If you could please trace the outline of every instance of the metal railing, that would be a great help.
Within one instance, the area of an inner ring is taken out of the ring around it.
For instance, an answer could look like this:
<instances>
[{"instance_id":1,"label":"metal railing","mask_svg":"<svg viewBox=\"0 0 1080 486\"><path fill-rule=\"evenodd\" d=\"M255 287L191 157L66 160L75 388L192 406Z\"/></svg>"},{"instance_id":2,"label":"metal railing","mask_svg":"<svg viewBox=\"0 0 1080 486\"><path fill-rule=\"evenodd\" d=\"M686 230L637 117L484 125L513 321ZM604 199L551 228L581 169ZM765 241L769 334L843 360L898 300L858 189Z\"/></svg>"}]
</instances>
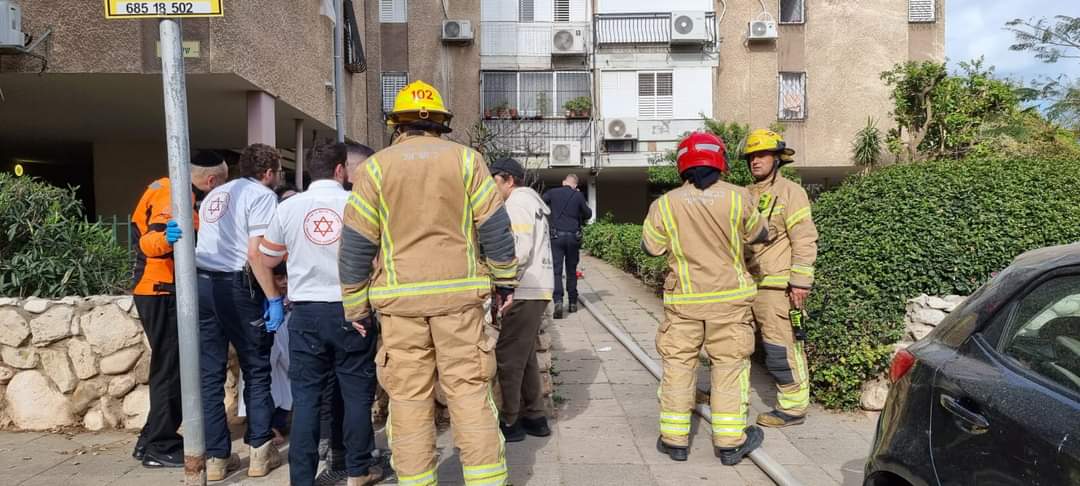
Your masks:
<instances>
[{"instance_id":1,"label":"metal railing","mask_svg":"<svg viewBox=\"0 0 1080 486\"><path fill-rule=\"evenodd\" d=\"M121 216L115 215L108 217L97 216L96 223L109 229L112 235L114 244L126 247L130 255L134 255L135 250L134 245L139 243L131 239L131 226L133 223L130 215Z\"/></svg>"},{"instance_id":2,"label":"metal railing","mask_svg":"<svg viewBox=\"0 0 1080 486\"><path fill-rule=\"evenodd\" d=\"M583 153L591 153L593 148L592 140L593 122L585 118L581 120L568 119L517 120L492 119L481 121L497 150L511 153L515 155L544 157L549 154L551 141L580 141Z\"/></svg>"},{"instance_id":3,"label":"metal railing","mask_svg":"<svg viewBox=\"0 0 1080 486\"><path fill-rule=\"evenodd\" d=\"M671 40L672 13L668 12L658 12L656 13L604 14L597 14L594 19L597 45L626 45L669 44ZM707 34L710 40L706 42L707 46L715 45L717 40L717 30L715 12L707 12L705 26Z\"/></svg>"}]
</instances>

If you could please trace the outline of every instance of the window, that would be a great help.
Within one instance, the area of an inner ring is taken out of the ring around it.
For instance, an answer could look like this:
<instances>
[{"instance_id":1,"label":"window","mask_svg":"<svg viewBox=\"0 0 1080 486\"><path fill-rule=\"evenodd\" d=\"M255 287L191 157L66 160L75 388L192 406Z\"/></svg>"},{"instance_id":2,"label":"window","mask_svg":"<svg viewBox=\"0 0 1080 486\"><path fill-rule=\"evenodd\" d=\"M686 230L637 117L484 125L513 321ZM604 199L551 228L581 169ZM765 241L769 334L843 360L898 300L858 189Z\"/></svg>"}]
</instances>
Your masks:
<instances>
[{"instance_id":1,"label":"window","mask_svg":"<svg viewBox=\"0 0 1080 486\"><path fill-rule=\"evenodd\" d=\"M535 18L535 9L534 0L520 0L519 11L519 22L534 22Z\"/></svg>"},{"instance_id":2,"label":"window","mask_svg":"<svg viewBox=\"0 0 1080 486\"><path fill-rule=\"evenodd\" d=\"M571 0L554 0L554 22L570 22L571 16L571 5L570 7Z\"/></svg>"},{"instance_id":3,"label":"window","mask_svg":"<svg viewBox=\"0 0 1080 486\"><path fill-rule=\"evenodd\" d=\"M565 115L564 105L570 100L581 97L589 98L591 94L589 74L582 72L560 72L541 71L537 72L482 72L482 107L485 117L491 118L522 117L526 118L559 117Z\"/></svg>"},{"instance_id":4,"label":"window","mask_svg":"<svg viewBox=\"0 0 1080 486\"><path fill-rule=\"evenodd\" d=\"M638 76L638 118L645 120L660 120L673 118L673 72L640 72Z\"/></svg>"},{"instance_id":5,"label":"window","mask_svg":"<svg viewBox=\"0 0 1080 486\"><path fill-rule=\"evenodd\" d=\"M1046 281L1022 299L1018 304L1003 335L999 350L1027 369L1067 388L1080 392L1080 275L1066 275Z\"/></svg>"},{"instance_id":6,"label":"window","mask_svg":"<svg viewBox=\"0 0 1080 486\"><path fill-rule=\"evenodd\" d=\"M384 114L392 111L394 102L397 95L408 83L408 77L407 73L397 73L390 72L382 74L381 85L382 89L383 109Z\"/></svg>"},{"instance_id":7,"label":"window","mask_svg":"<svg viewBox=\"0 0 1080 486\"><path fill-rule=\"evenodd\" d=\"M936 18L935 9L935 0L908 0L908 20L913 23L930 22L934 22Z\"/></svg>"},{"instance_id":8,"label":"window","mask_svg":"<svg viewBox=\"0 0 1080 486\"><path fill-rule=\"evenodd\" d=\"M379 0L379 18L381 23L407 23L407 0Z\"/></svg>"},{"instance_id":9,"label":"window","mask_svg":"<svg viewBox=\"0 0 1080 486\"><path fill-rule=\"evenodd\" d=\"M804 0L780 0L780 24L801 24L805 22L805 5Z\"/></svg>"},{"instance_id":10,"label":"window","mask_svg":"<svg viewBox=\"0 0 1080 486\"><path fill-rule=\"evenodd\" d=\"M778 118L781 120L802 120L806 118L806 73L781 72L779 77Z\"/></svg>"}]
</instances>

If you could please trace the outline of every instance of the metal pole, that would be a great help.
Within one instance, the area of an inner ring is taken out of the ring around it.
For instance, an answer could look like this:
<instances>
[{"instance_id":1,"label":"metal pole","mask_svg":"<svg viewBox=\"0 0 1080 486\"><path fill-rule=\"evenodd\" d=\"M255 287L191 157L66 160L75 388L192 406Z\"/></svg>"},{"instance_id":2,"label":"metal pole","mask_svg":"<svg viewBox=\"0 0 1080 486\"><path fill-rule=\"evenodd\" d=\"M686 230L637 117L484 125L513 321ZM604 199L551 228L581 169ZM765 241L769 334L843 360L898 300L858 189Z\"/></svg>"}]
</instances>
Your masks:
<instances>
[{"instance_id":1,"label":"metal pole","mask_svg":"<svg viewBox=\"0 0 1080 486\"><path fill-rule=\"evenodd\" d=\"M343 58L344 46L344 24L345 20L343 0L336 0L335 5L334 46L334 89L335 117L337 142L345 142L345 117L344 94L344 62Z\"/></svg>"},{"instance_id":2,"label":"metal pole","mask_svg":"<svg viewBox=\"0 0 1080 486\"><path fill-rule=\"evenodd\" d=\"M295 159L296 163L295 184L297 190L302 192L304 190L303 183L304 157L304 119L295 119Z\"/></svg>"},{"instance_id":3,"label":"metal pole","mask_svg":"<svg viewBox=\"0 0 1080 486\"><path fill-rule=\"evenodd\" d=\"M184 469L186 486L206 486L204 425L200 381L198 310L195 258L195 230L193 222L191 194L190 157L186 86L181 44L180 24L177 20L164 19L159 22L166 131L172 209L174 217L179 223L183 236L173 247L179 344L184 442Z\"/></svg>"}]
</instances>

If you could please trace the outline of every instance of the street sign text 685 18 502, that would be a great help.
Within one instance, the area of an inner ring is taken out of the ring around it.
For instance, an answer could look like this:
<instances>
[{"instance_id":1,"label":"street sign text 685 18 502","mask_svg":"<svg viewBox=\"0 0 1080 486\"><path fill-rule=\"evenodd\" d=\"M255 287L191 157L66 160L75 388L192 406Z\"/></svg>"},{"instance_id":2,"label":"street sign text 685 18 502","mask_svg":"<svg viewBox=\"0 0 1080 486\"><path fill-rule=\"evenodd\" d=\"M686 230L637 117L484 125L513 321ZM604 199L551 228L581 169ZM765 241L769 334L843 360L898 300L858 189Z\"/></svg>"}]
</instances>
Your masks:
<instances>
[{"instance_id":1,"label":"street sign text 685 18 502","mask_svg":"<svg viewBox=\"0 0 1080 486\"><path fill-rule=\"evenodd\" d=\"M106 18L112 19L123 18L174 18L223 16L222 0L161 1L105 0Z\"/></svg>"}]
</instances>

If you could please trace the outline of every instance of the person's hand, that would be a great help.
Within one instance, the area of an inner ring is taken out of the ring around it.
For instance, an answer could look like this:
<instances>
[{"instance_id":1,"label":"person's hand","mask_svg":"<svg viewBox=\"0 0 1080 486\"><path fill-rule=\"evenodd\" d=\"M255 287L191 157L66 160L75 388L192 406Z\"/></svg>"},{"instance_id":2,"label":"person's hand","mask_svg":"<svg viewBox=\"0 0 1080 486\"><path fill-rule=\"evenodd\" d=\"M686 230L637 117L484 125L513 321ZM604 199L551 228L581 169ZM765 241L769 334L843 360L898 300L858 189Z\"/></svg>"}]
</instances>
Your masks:
<instances>
[{"instance_id":1,"label":"person's hand","mask_svg":"<svg viewBox=\"0 0 1080 486\"><path fill-rule=\"evenodd\" d=\"M503 316L512 304L513 300L514 289L511 287L496 287L495 292L495 298L494 305L498 316Z\"/></svg>"},{"instance_id":2,"label":"person's hand","mask_svg":"<svg viewBox=\"0 0 1080 486\"><path fill-rule=\"evenodd\" d=\"M284 297L279 296L267 300L266 311L264 314L264 319L266 322L266 332L276 332L284 322L284 316L285 312L284 307Z\"/></svg>"},{"instance_id":3,"label":"person's hand","mask_svg":"<svg viewBox=\"0 0 1080 486\"><path fill-rule=\"evenodd\" d=\"M182 238L182 231L178 224L175 220L168 220L165 231L166 240L169 245L173 245Z\"/></svg>"},{"instance_id":4,"label":"person's hand","mask_svg":"<svg viewBox=\"0 0 1080 486\"><path fill-rule=\"evenodd\" d=\"M369 314L368 316L358 321L354 321L351 323L353 328L363 337L368 337L369 329L373 329L374 325L374 320L373 316Z\"/></svg>"},{"instance_id":5,"label":"person's hand","mask_svg":"<svg viewBox=\"0 0 1080 486\"><path fill-rule=\"evenodd\" d=\"M795 287L789 287L788 295L793 308L798 309L803 309L806 301L810 294L810 289Z\"/></svg>"}]
</instances>

